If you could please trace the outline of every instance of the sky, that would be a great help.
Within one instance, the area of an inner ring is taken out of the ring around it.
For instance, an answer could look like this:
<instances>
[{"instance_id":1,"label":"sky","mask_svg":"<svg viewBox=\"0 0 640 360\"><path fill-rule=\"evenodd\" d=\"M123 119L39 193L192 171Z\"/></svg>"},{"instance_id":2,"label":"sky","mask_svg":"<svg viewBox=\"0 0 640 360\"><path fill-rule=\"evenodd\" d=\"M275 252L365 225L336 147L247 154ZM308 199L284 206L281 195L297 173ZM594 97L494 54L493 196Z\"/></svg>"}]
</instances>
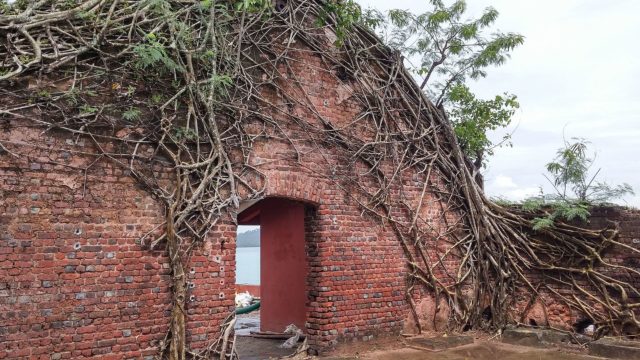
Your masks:
<instances>
[{"instance_id":1,"label":"sky","mask_svg":"<svg viewBox=\"0 0 640 360\"><path fill-rule=\"evenodd\" d=\"M237 233L239 234L254 230L260 228L260 226L244 225L238 225L237 228Z\"/></svg>"},{"instance_id":2,"label":"sky","mask_svg":"<svg viewBox=\"0 0 640 360\"><path fill-rule=\"evenodd\" d=\"M628 183L635 189L636 195L626 197L618 203L640 207L640 49L637 45L640 37L640 0L467 0L469 17L477 17L487 5L495 8L501 13L492 31L515 32L525 36L525 43L513 51L511 59L503 66L490 69L488 77L469 84L473 91L481 98L489 98L507 91L518 96L520 107L508 132L513 132L513 147L498 148L485 171L486 190L489 195L518 200L538 194L541 185L546 193L552 193L552 188L544 176L546 163L552 160L564 140L579 137L588 139L597 158L593 170L602 169L598 179L613 184ZM380 0L357 0L364 7L372 7L382 10L397 8L423 13L427 8L427 0L397 0L392 2ZM497 132L490 135L497 140L501 139L505 132Z\"/></svg>"}]
</instances>

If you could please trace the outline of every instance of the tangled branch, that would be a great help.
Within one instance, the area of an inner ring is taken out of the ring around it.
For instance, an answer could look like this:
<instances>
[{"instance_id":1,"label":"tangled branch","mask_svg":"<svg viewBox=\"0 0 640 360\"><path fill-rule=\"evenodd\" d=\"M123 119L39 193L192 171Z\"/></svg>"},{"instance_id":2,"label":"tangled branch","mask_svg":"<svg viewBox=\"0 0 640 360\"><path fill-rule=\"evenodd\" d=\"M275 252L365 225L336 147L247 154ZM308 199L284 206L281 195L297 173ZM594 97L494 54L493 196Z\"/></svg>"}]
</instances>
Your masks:
<instances>
[{"instance_id":1,"label":"tangled branch","mask_svg":"<svg viewBox=\"0 0 640 360\"><path fill-rule=\"evenodd\" d=\"M533 215L493 204L477 185L443 110L431 104L406 70L399 55L386 48L370 31L358 25L336 31L338 20L317 0L295 0L272 9L269 2L256 1L239 10L227 2L178 0L90 0L79 3L35 1L0 15L0 81L4 81L0 114L15 126L36 127L46 132L63 131L91 140L98 150L97 159L108 159L130 171L131 176L166 205L165 230L160 237L144 239L152 247L165 243L172 270L173 303L170 327L159 353L169 359L234 357L233 317L228 318L218 338L202 354L188 350L185 338L186 264L192 249L204 240L221 215L238 207L240 200L262 198L264 175L249 161L256 140L283 139L299 157L296 142L281 125L284 120L303 128L304 142L319 148L335 149L350 163L329 179L351 196L364 212L391 226L406 256L408 271L407 302L416 318L415 300L425 290L449 303L451 330L469 328L498 329L514 321L515 294L525 288L533 295L545 290L573 309L595 320L602 332L618 333L624 327L640 328L631 299L640 295L630 282L611 277L610 269L638 276L638 270L607 262L605 252L619 244L615 226L597 232L562 223L539 232L532 229ZM339 127L316 110L293 69L300 50L317 56L338 78L347 79L360 113L349 126ZM19 144L0 143L0 156L22 156ZM422 186L419 194L406 193L404 182L410 173ZM171 168L170 182L157 175L160 169ZM337 48L330 39L337 33L344 33ZM482 318L487 305L493 314L490 322ZM280 104L289 104L304 111L288 111ZM556 290L560 287L573 289L570 295ZM438 243L447 243L446 251L439 251ZM436 216L426 211L437 204ZM259 132L249 132L258 123Z\"/></svg>"}]
</instances>

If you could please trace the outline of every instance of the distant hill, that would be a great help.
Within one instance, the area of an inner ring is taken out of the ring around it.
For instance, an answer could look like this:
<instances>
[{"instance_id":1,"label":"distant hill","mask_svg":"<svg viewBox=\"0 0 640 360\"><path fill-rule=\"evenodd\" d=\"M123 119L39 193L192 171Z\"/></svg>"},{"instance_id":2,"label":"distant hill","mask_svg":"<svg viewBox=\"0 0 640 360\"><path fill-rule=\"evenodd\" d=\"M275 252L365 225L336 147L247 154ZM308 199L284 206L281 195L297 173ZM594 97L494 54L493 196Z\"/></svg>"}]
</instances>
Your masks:
<instances>
[{"instance_id":1,"label":"distant hill","mask_svg":"<svg viewBox=\"0 0 640 360\"><path fill-rule=\"evenodd\" d=\"M248 231L237 235L237 247L260 247L260 229L256 229L254 230Z\"/></svg>"}]
</instances>

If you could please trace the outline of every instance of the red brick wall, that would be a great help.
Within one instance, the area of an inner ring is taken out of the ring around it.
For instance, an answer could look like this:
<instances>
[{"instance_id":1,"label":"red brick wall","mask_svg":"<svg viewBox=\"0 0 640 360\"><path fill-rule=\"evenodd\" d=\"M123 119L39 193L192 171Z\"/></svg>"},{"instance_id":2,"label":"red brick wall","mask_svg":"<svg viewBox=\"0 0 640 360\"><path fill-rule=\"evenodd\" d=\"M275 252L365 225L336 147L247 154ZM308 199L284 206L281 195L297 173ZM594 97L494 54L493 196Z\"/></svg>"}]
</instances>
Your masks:
<instances>
[{"instance_id":1,"label":"red brick wall","mask_svg":"<svg viewBox=\"0 0 640 360\"><path fill-rule=\"evenodd\" d=\"M136 188L134 181L121 170L105 162L96 163L85 179L77 169L63 166L83 166L90 160L76 155L76 151L92 151L84 141L75 143L72 136L38 136L34 130L18 129L10 133L2 133L2 140L19 143L43 140L41 149L25 146L13 146L29 157L14 158L4 153L0 159L0 182L2 190L0 207L0 357L73 358L118 352L127 357L152 353L151 340L159 340L167 325L158 315L168 310L168 273L162 251L147 251L141 245L138 238L161 220L162 209L143 192ZM62 151L51 151L57 147Z\"/></svg>"},{"instance_id":2,"label":"red brick wall","mask_svg":"<svg viewBox=\"0 0 640 360\"><path fill-rule=\"evenodd\" d=\"M20 358L65 359L100 356L104 358L141 358L153 355L167 328L170 297L168 262L163 248L153 250L141 242L141 236L162 224L164 208L147 193L139 188L127 172L105 160L79 154L96 152L89 142L66 134L40 135L39 131L21 128L15 122L13 131L0 132L0 138L4 145L27 156L16 158L3 153L0 158L0 358ZM190 280L196 285L190 290L195 299L188 304L190 341L201 347L209 332L216 331L220 320L233 308L234 258L233 241L235 234L235 225L219 225L209 243L191 258ZM231 239L231 244L222 250L219 244L221 235ZM80 169L92 164L85 175ZM227 263L232 271L223 271Z\"/></svg>"},{"instance_id":3,"label":"red brick wall","mask_svg":"<svg viewBox=\"0 0 640 360\"><path fill-rule=\"evenodd\" d=\"M632 248L640 250L640 210L614 206L603 206L590 209L591 215L587 223L580 222L575 225L597 230L606 228L611 222L619 223L620 231L618 241ZM572 310L563 302L558 300L557 296L547 290L541 290L540 299L536 301L532 309L523 317L526 324L532 319L539 325L551 325L558 328L571 329L577 321L586 318L585 314L576 310ZM613 246L606 251L603 258L611 264L627 266L636 270L640 269L640 255L621 246ZM621 269L602 269L598 270L606 275L618 280L625 281L633 285L636 289L640 289L640 279L637 275ZM585 295L573 290L569 287L552 284L553 289L562 294L567 295L576 294L582 301L597 306ZM532 297L531 291L523 291L520 295L519 309L523 309ZM595 290L587 280L581 280L578 284L582 287L591 291ZM640 300L634 294L629 294L629 302L636 302ZM618 294L611 293L614 298ZM636 316L640 315L637 311Z\"/></svg>"},{"instance_id":4,"label":"red brick wall","mask_svg":"<svg viewBox=\"0 0 640 360\"><path fill-rule=\"evenodd\" d=\"M145 190L141 190L123 168L91 155L97 151L88 140L64 133L42 133L40 129L27 128L24 120L12 119L8 130L0 131L0 142L19 155L18 159L5 152L0 157L0 358L78 358L96 356L118 359L153 356L168 327L170 287L167 259L163 248L152 250L139 238L163 224L164 207ZM309 52L300 51L290 69L282 69L282 88L296 103L267 87L263 91L287 113L309 121L302 123L285 114L276 115L278 126L259 122L244 124L247 131L259 136L247 161L265 176L261 179L248 177L244 180L256 186L264 186L264 197L283 197L315 204L305 215L306 250L309 267L306 329L312 349L321 350L354 339L364 341L376 336L400 333L410 318L405 296L407 271L405 255L389 224L364 212L358 202L368 202L355 183L374 191L377 183L366 173L367 167L353 159L349 152L326 144L327 132L319 124L319 116L363 139L373 133L375 126L364 121L352 123L361 111L357 101L350 97L352 83L340 81L327 65ZM235 285L235 215L232 210L212 230L208 239L196 250L189 262L188 341L191 348L201 348L218 335L220 323L233 308ZM417 223L424 231L428 259L433 265L449 246L449 239L436 236L446 228L441 215L446 207L435 194L426 192ZM402 184L391 187L391 216L406 223L408 217L400 193L412 208L420 202L425 176L408 171L401 174ZM637 212L622 210L619 216L623 230L622 240L635 244L638 228ZM423 320L433 319L434 304L428 293L415 293ZM434 272L442 277L456 265L454 256L442 265L434 265ZM623 262L635 262L633 257L622 252L615 258ZM394 168L390 162L382 164L382 170L392 174ZM443 180L434 172L429 180L442 185ZM157 175L165 182L170 181L159 167ZM446 217L450 225L457 221L453 212Z\"/></svg>"},{"instance_id":5,"label":"red brick wall","mask_svg":"<svg viewBox=\"0 0 640 360\"><path fill-rule=\"evenodd\" d=\"M0 131L0 142L13 152L21 154L17 159L7 153L0 154L0 182L2 193L0 204L0 358L78 358L96 356L107 358L138 358L153 355L167 328L170 305L170 283L165 249L149 250L149 240L143 244L139 238L163 224L164 207L148 193L138 187L127 171L107 160L90 155L97 151L89 140L66 133L42 133L40 129L29 129L26 120L12 119L7 131ZM306 125L281 115L278 128L271 125L246 124L247 131L266 135L255 142L249 163L264 174L264 180L248 177L247 181L265 188L264 195L296 199L317 205L306 217L306 248L309 266L306 329L311 347L319 350L351 339L368 340L375 336L400 333L409 312L405 299L406 263L404 254L390 226L363 212L357 201L365 201L354 187L354 180L373 190L377 184L365 174L366 166L353 160L348 152L323 144L324 128ZM191 284L187 306L189 346L200 349L218 335L220 321L232 310L235 279L235 228L232 211L211 232L208 240L191 257L188 270ZM349 84L341 82L326 64L306 51L301 53L291 71L281 70L288 81L288 94L300 102L287 107L283 98L267 87L264 93L313 125L319 123L315 112L337 125L349 124L361 110L350 94ZM422 192L423 176L405 172L402 189L396 186L391 191L397 196L401 190L414 205ZM427 194L418 224L440 227L437 223L440 209L433 194ZM354 124L353 135L372 133L373 124ZM401 204L393 204L393 217L406 217ZM160 167L157 174L165 183L170 181ZM391 163L382 165L386 172L394 171Z\"/></svg>"}]
</instances>

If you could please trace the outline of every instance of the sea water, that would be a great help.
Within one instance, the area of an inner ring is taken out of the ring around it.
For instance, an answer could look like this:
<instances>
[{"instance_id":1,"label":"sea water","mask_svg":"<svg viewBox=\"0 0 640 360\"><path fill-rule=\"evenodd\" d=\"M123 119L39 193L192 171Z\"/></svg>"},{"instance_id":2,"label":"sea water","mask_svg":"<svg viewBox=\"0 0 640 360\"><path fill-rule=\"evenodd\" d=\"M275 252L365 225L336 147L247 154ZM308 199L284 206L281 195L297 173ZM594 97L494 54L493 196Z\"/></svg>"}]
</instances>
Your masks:
<instances>
[{"instance_id":1,"label":"sea water","mask_svg":"<svg viewBox=\"0 0 640 360\"><path fill-rule=\"evenodd\" d=\"M260 285L260 247L240 247L236 249L236 284L243 284Z\"/></svg>"}]
</instances>

